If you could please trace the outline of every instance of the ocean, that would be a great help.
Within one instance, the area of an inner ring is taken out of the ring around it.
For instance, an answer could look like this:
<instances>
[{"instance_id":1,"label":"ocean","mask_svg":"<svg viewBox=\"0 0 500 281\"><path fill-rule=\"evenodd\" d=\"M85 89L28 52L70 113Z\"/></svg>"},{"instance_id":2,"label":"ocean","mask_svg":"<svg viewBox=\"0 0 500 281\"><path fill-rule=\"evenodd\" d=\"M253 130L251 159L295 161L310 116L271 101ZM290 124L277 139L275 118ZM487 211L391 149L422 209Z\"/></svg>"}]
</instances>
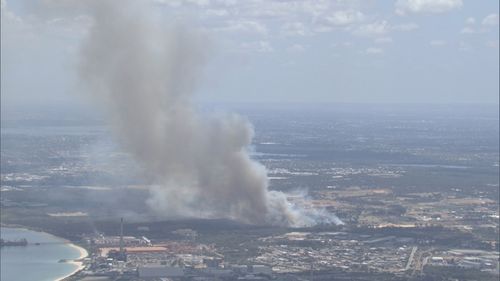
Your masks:
<instances>
[{"instance_id":1,"label":"ocean","mask_svg":"<svg viewBox=\"0 0 500 281\"><path fill-rule=\"evenodd\" d=\"M1 270L0 271L0 280L5 281L53 281L66 276L72 273L78 268L77 264L58 262L62 259L77 259L81 256L78 249L64 243L64 240L43 232L37 232L25 229L17 228L8 228L0 227L1 238L5 240L18 240L22 238L26 238L29 244L25 247L21 246L11 247L2 247L0 251ZM32 243L41 243L39 246Z\"/></svg>"}]
</instances>

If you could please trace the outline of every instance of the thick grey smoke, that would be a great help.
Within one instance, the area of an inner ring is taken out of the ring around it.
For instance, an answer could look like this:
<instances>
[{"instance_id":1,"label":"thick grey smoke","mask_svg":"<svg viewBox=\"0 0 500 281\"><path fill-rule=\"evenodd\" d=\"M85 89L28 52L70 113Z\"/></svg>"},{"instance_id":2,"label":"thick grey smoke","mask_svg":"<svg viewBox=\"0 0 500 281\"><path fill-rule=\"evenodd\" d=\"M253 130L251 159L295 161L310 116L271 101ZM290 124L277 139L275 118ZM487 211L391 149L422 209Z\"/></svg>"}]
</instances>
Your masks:
<instances>
[{"instance_id":1,"label":"thick grey smoke","mask_svg":"<svg viewBox=\"0 0 500 281\"><path fill-rule=\"evenodd\" d=\"M248 223L299 226L315 224L318 217L315 212L301 210L291 204L283 193L267 191L268 181L265 167L250 159L247 150L253 135L252 126L243 118L235 115L223 116L200 115L191 104L191 96L198 76L207 55L205 50L206 40L200 35L181 27L152 20L146 8L130 1L106 1L99 1L92 7L94 23L82 48L80 75L84 83L89 86L88 91L92 93L109 114L114 129L120 142L142 166L149 177L154 183L148 203L159 215L172 216L231 218Z\"/></svg>"}]
</instances>

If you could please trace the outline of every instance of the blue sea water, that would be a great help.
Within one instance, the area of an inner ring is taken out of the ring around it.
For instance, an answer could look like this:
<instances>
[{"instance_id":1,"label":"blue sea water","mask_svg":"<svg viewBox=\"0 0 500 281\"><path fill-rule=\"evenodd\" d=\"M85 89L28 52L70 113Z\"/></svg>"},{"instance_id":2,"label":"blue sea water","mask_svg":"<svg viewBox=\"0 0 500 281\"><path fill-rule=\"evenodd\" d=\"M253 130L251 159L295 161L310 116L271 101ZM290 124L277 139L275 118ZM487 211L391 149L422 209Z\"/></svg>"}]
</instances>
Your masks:
<instances>
[{"instance_id":1,"label":"blue sea water","mask_svg":"<svg viewBox=\"0 0 500 281\"><path fill-rule=\"evenodd\" d=\"M73 272L78 266L74 264L59 262L62 259L78 259L80 254L78 250L68 245L61 239L46 233L17 228L8 228L0 227L1 238L5 240L18 240L22 238L26 238L29 244L25 247L21 246L17 247L2 247L0 251L0 281L53 281L59 278L64 277ZM42 243L39 245L35 245L31 243Z\"/></svg>"}]
</instances>

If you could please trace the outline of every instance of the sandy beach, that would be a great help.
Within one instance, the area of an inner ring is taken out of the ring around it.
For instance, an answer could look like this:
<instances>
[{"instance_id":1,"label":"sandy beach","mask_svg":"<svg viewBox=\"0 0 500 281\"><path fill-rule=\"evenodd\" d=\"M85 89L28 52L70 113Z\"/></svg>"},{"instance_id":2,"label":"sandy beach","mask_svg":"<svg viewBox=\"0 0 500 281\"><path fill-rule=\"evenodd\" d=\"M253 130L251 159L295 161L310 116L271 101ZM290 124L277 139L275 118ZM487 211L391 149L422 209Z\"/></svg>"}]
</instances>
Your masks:
<instances>
[{"instance_id":1,"label":"sandy beach","mask_svg":"<svg viewBox=\"0 0 500 281\"><path fill-rule=\"evenodd\" d=\"M54 280L55 281L62 281L71 276L72 276L83 269L84 267L83 262L80 260L88 256L88 252L83 248L74 244L70 243L69 246L79 251L79 257L70 261L67 261L67 263L77 265L77 267L74 271L67 275Z\"/></svg>"},{"instance_id":2,"label":"sandy beach","mask_svg":"<svg viewBox=\"0 0 500 281\"><path fill-rule=\"evenodd\" d=\"M82 259L88 256L87 250L79 246L74 244L70 241L61 237L56 236L50 233L42 231L41 229L36 229L23 226L15 225L9 225L1 224L2 232L5 229L17 230L22 232L26 231L30 233L40 233L40 235L49 236L51 240L49 243L64 244L64 247L69 247L74 249L78 251L78 254L73 253L68 256L72 259L67 259L68 255L61 257L63 260L59 260L60 263L71 264L66 267L70 267L70 272L68 273L61 272L61 275L54 274L42 277L48 281L58 281L67 280L71 276L84 269L84 264ZM57 264L57 259L53 261ZM28 243L32 244L33 240ZM12 278L9 280L17 280ZM43 238L35 238L38 239L45 239ZM43 245L45 242L42 242ZM2 278L6 276L2 276Z\"/></svg>"}]
</instances>

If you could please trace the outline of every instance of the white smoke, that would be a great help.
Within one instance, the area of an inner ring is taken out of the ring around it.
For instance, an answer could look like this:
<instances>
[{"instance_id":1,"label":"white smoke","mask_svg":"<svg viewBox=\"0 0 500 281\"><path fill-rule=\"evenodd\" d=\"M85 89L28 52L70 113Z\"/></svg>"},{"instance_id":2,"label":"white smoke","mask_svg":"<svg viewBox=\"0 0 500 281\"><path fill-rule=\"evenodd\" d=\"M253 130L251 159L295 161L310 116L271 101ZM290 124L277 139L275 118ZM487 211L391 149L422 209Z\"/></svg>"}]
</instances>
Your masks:
<instances>
[{"instance_id":1,"label":"white smoke","mask_svg":"<svg viewBox=\"0 0 500 281\"><path fill-rule=\"evenodd\" d=\"M138 1L95 1L92 6L93 24L82 47L80 74L83 82L99 103L108 113L115 132L122 145L142 167L149 179L156 184L150 189L151 196L148 203L153 210L165 216L228 218L247 223L292 226L308 226L316 224L319 220L328 221L314 210L302 209L290 203L282 192L268 191L268 180L265 167L250 159L247 148L251 143L253 132L251 125L243 118L237 115L221 116L200 115L191 103L191 97L198 76L207 56L205 49L206 41L201 35L187 29L160 21L152 21L150 12Z\"/></svg>"}]
</instances>

